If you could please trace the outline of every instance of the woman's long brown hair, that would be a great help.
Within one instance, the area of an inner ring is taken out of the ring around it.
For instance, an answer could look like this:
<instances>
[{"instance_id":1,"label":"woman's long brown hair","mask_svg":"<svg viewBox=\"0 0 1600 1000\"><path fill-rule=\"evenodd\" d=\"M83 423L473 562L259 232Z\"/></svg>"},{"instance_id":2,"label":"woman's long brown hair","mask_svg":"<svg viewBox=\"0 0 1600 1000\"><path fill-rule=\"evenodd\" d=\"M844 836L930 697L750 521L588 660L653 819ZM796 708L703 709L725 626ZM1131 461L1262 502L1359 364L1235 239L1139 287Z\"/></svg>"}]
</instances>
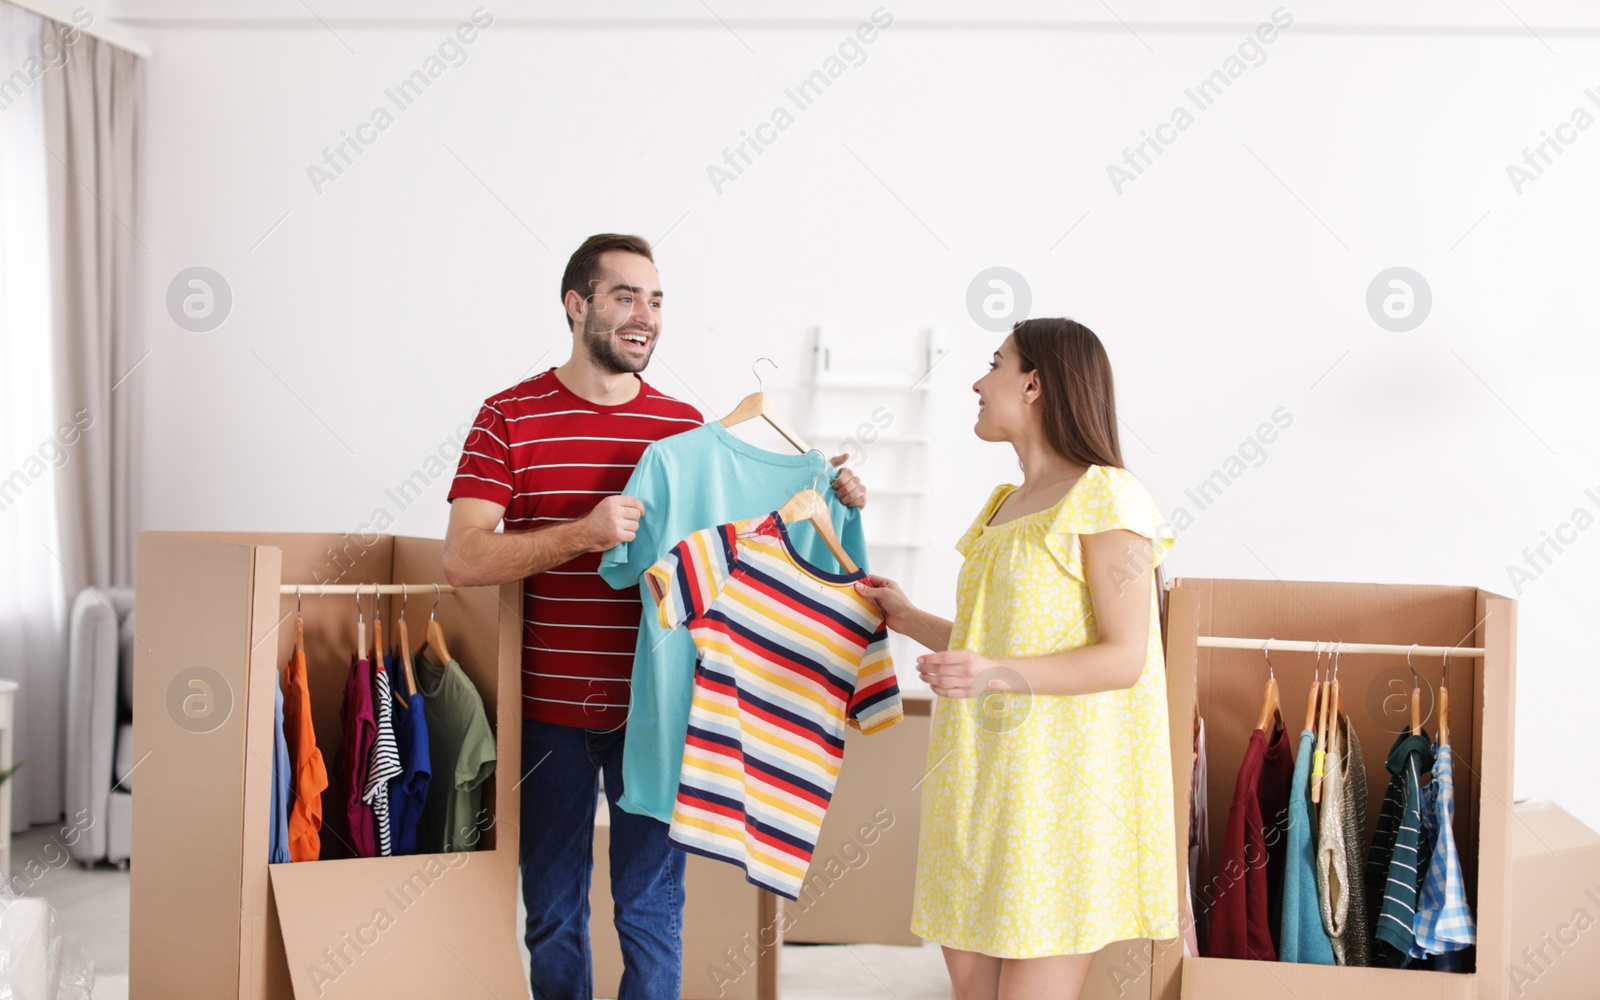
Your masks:
<instances>
[{"instance_id":1,"label":"woman's long brown hair","mask_svg":"<svg viewBox=\"0 0 1600 1000\"><path fill-rule=\"evenodd\" d=\"M1043 431L1048 445L1065 459L1081 464L1124 468L1119 441L1112 369L1103 345L1094 332L1078 322L1063 318L1043 318L1021 321L1011 331L1022 371L1037 371L1043 404ZM1163 573L1158 565L1155 574L1163 646L1166 638L1166 598Z\"/></svg>"}]
</instances>

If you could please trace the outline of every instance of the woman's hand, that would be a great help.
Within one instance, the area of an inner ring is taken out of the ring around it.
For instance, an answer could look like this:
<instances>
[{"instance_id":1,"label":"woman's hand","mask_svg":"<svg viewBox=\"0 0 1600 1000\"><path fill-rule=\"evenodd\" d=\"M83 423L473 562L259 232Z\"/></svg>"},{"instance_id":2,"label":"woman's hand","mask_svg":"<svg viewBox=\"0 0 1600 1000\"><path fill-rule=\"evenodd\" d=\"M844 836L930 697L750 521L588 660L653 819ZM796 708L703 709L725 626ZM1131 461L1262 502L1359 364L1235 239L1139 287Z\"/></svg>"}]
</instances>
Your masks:
<instances>
[{"instance_id":1,"label":"woman's hand","mask_svg":"<svg viewBox=\"0 0 1600 1000\"><path fill-rule=\"evenodd\" d=\"M951 698L965 698L982 693L994 684L992 680L985 682L982 689L972 687L974 680L997 666L996 661L969 650L953 650L920 655L917 659L919 676L939 696Z\"/></svg>"},{"instance_id":2,"label":"woman's hand","mask_svg":"<svg viewBox=\"0 0 1600 1000\"><path fill-rule=\"evenodd\" d=\"M931 649L943 649L948 646L953 626L950 621L922 610L913 605L896 582L885 577L868 574L854 584L857 592L878 604L884 615L885 624L891 631L907 636Z\"/></svg>"},{"instance_id":3,"label":"woman's hand","mask_svg":"<svg viewBox=\"0 0 1600 1000\"><path fill-rule=\"evenodd\" d=\"M858 593L876 602L883 611L886 625L892 631L904 634L916 627L917 610L911 603L897 582L886 577L869 574L855 583L855 587Z\"/></svg>"}]
</instances>

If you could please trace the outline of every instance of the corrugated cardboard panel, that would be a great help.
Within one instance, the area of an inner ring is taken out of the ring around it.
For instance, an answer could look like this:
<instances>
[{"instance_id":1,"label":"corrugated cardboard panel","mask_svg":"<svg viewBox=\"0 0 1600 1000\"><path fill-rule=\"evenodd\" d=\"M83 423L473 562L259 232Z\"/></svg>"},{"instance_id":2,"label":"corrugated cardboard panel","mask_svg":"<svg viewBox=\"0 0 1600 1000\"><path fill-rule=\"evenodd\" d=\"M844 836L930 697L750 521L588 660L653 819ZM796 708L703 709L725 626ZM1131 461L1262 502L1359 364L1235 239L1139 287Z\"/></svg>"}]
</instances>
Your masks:
<instances>
[{"instance_id":1,"label":"corrugated cardboard panel","mask_svg":"<svg viewBox=\"0 0 1600 1000\"><path fill-rule=\"evenodd\" d=\"M1513 800L1516 641L1516 601L1481 590L1477 592L1475 642L1486 649L1486 656L1477 667L1481 681L1473 759L1477 771L1476 794L1469 822L1476 822L1476 837L1470 838L1473 853L1461 852L1467 892L1473 904L1477 927L1476 966L1480 970L1478 1000L1504 1000L1511 995L1509 969L1511 963L1512 855L1511 832ZM1463 828L1458 817L1457 833Z\"/></svg>"},{"instance_id":2,"label":"corrugated cardboard panel","mask_svg":"<svg viewBox=\"0 0 1600 1000\"><path fill-rule=\"evenodd\" d=\"M503 868L489 851L380 858L364 858L268 866L296 997L359 1000L371 998L497 996L504 1000L527 996L513 920L515 883L506 881Z\"/></svg>"},{"instance_id":3,"label":"corrugated cardboard panel","mask_svg":"<svg viewBox=\"0 0 1600 1000\"><path fill-rule=\"evenodd\" d=\"M241 989L242 839L245 811L241 779L246 767L246 726L253 553L251 547L141 531L136 586L139 615L134 674L134 761L139 774L139 793L133 800L133 850L130 899L130 996L135 1000L208 1000L238 996Z\"/></svg>"},{"instance_id":4,"label":"corrugated cardboard panel","mask_svg":"<svg viewBox=\"0 0 1600 1000\"><path fill-rule=\"evenodd\" d=\"M1600 992L1600 872L1600 835L1551 802L1517 803L1512 828L1514 849L1513 906L1510 924L1511 952L1510 995L1529 1000L1567 1000L1592 997Z\"/></svg>"},{"instance_id":5,"label":"corrugated cardboard panel","mask_svg":"<svg viewBox=\"0 0 1600 1000\"><path fill-rule=\"evenodd\" d=\"M1524 857L1555 857L1568 852L1600 849L1600 835L1557 804L1549 801L1527 801L1515 803L1512 843L1514 859L1519 860Z\"/></svg>"},{"instance_id":6,"label":"corrugated cardboard panel","mask_svg":"<svg viewBox=\"0 0 1600 1000\"><path fill-rule=\"evenodd\" d=\"M1182 961L1182 997L1209 1000L1243 1000L1247 998L1284 998L1288 1000L1374 1000L1403 997L1407 1000L1472 1000L1478 996L1476 975L1410 970L1318 966L1310 964L1185 957ZM1503 974L1497 972L1497 978L1503 981Z\"/></svg>"},{"instance_id":7,"label":"corrugated cardboard panel","mask_svg":"<svg viewBox=\"0 0 1600 1000\"><path fill-rule=\"evenodd\" d=\"M241 842L240 902L242 919L240 928L241 996L266 1000L288 1000L291 992L282 974L281 945L271 939L272 929L267 918L271 900L265 862L269 855L273 764L275 750L277 665L275 660L277 632L287 632L292 638L293 628L283 629L277 587L282 572L280 552L274 548L255 547L252 574L252 610L246 704L241 706L246 720L246 753L243 772L236 780L243 786L243 830L235 832Z\"/></svg>"}]
</instances>

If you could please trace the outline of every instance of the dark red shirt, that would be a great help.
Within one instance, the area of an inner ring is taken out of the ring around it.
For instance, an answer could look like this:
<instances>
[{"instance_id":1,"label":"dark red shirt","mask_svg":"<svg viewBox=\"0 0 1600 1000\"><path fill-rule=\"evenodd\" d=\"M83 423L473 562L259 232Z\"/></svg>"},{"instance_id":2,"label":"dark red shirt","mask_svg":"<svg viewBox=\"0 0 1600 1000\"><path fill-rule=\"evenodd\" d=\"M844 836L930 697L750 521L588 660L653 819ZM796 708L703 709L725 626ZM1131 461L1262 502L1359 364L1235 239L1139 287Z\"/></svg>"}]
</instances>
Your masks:
<instances>
[{"instance_id":1,"label":"dark red shirt","mask_svg":"<svg viewBox=\"0 0 1600 1000\"><path fill-rule=\"evenodd\" d=\"M1287 802L1288 788L1292 780L1293 759L1286 730L1278 729L1270 746L1262 730L1252 730L1237 779L1225 829L1216 884L1217 890L1210 918L1207 957L1277 961L1272 899L1281 895L1282 862L1285 841L1287 810L1278 808L1278 802Z\"/></svg>"},{"instance_id":2,"label":"dark red shirt","mask_svg":"<svg viewBox=\"0 0 1600 1000\"><path fill-rule=\"evenodd\" d=\"M644 450L655 441L700 426L705 420L696 408L662 393L640 379L640 390L631 402L610 406L593 404L564 387L551 368L486 400L469 435L447 500L473 496L505 506L504 531L526 531L583 517L608 495L621 494ZM600 553L588 553L524 580L523 718L592 729L613 729L626 722L631 674L642 607L636 589L615 590L598 575Z\"/></svg>"}]
</instances>

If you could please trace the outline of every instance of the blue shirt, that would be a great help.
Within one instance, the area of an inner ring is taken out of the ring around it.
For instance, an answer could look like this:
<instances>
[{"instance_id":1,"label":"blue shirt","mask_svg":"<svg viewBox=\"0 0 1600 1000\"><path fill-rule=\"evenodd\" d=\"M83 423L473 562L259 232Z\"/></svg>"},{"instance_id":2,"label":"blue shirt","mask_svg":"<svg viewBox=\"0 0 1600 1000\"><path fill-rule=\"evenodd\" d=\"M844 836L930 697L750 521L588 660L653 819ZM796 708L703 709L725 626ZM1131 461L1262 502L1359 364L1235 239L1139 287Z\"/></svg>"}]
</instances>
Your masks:
<instances>
[{"instance_id":1,"label":"blue shirt","mask_svg":"<svg viewBox=\"0 0 1600 1000\"><path fill-rule=\"evenodd\" d=\"M392 855L416 854L418 847L418 825L426 802L431 776L429 741L423 698L421 692L412 692L406 700L407 708L395 713L394 729L403 772L392 780L389 785ZM399 687L404 688L403 663L396 653L387 657L388 669Z\"/></svg>"},{"instance_id":2,"label":"blue shirt","mask_svg":"<svg viewBox=\"0 0 1600 1000\"><path fill-rule=\"evenodd\" d=\"M664 630L656 617L654 600L641 583L642 574L688 536L703 529L772 512L821 474L816 489L823 495L840 543L861 570L868 569L860 510L843 505L828 485L838 470L817 453L779 454L748 444L715 421L653 443L643 453L623 493L640 499L646 507L635 538L603 553L598 572L615 589L639 585L643 608L633 664L620 807L670 824L686 738L697 656L696 647L687 629ZM838 564L810 524L789 525L791 540L802 557L824 569Z\"/></svg>"},{"instance_id":3,"label":"blue shirt","mask_svg":"<svg viewBox=\"0 0 1600 1000\"><path fill-rule=\"evenodd\" d=\"M1315 876L1313 836L1314 816L1308 793L1315 747L1315 734L1310 730L1303 730L1290 791L1287 819L1287 854L1285 864L1278 957L1280 961L1330 965L1336 964L1330 939L1322 923Z\"/></svg>"},{"instance_id":4,"label":"blue shirt","mask_svg":"<svg viewBox=\"0 0 1600 1000\"><path fill-rule=\"evenodd\" d=\"M1453 833L1454 800L1452 751L1448 744L1434 745L1433 782L1423 790L1422 812L1428 864L1425 872L1414 922L1414 940L1410 955L1414 959L1444 955L1465 949L1475 944L1475 925L1465 893L1463 874ZM1436 963L1435 970L1445 971L1446 966Z\"/></svg>"},{"instance_id":5,"label":"blue shirt","mask_svg":"<svg viewBox=\"0 0 1600 1000\"><path fill-rule=\"evenodd\" d=\"M291 861L288 845L288 813L292 795L290 787L291 774L284 728L284 699L282 691L281 678L275 676L275 720L270 813L269 852L269 863L287 863Z\"/></svg>"}]
</instances>

